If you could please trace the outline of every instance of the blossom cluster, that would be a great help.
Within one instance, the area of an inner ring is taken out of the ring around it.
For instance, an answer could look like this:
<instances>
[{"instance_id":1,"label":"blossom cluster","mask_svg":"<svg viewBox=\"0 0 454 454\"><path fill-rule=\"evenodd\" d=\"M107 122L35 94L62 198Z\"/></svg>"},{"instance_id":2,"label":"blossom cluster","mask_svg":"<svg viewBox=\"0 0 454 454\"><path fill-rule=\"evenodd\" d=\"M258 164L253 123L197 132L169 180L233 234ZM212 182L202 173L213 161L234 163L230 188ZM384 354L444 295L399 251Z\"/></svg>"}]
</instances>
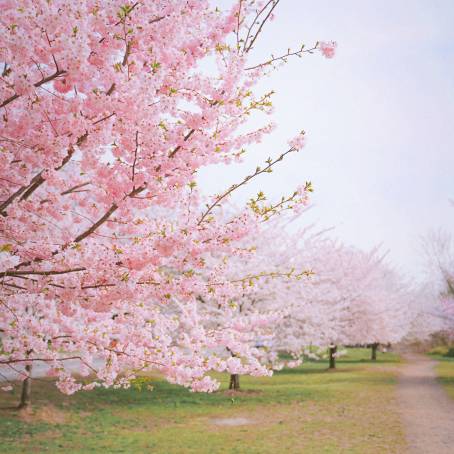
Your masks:
<instances>
[{"instance_id":1,"label":"blossom cluster","mask_svg":"<svg viewBox=\"0 0 454 454\"><path fill-rule=\"evenodd\" d=\"M227 278L223 264L226 258L243 256L242 239L258 234L263 218L246 207L227 220L219 214L230 193L249 179L204 204L194 180L199 169L210 164L226 164L240 159L245 147L262 141L272 130L271 122L246 133L244 126L256 110L271 115L270 95L256 94L255 86L265 72L259 67L249 72L247 58L263 26L257 26L255 1L237 2L226 12L213 7L208 0L182 2L178 0L128 3L120 0L74 2L41 0L3 1L0 23L0 60L3 65L0 87L1 128L0 147L0 294L1 368L18 371L19 378L28 377L24 367L43 361L63 392L69 393L98 386L127 386L139 372L158 370L170 381L197 391L213 391L217 385L207 374L211 370L267 375L270 369L262 364L245 325L264 326L263 316L251 317L247 323L208 325L201 301L216 300L220 311L228 315L242 285ZM273 214L307 201L306 195L297 191L287 204L272 204ZM235 348L236 358L221 358L217 351ZM80 380L74 377L70 362L77 361ZM295 151L304 144L301 137L291 145Z\"/></svg>"}]
</instances>

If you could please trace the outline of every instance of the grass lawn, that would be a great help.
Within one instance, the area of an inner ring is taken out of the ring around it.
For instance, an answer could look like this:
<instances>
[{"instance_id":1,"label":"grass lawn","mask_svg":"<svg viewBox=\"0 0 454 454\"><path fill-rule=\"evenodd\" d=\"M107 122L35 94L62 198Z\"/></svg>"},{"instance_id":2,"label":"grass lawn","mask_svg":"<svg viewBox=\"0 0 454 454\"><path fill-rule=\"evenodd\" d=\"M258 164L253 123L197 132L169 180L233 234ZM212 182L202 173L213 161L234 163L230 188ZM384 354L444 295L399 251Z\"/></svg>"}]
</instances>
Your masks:
<instances>
[{"instance_id":1,"label":"grass lawn","mask_svg":"<svg viewBox=\"0 0 454 454\"><path fill-rule=\"evenodd\" d=\"M261 453L401 453L404 446L403 430L397 413L394 392L397 358L393 353L380 354L376 363L369 362L370 351L365 349L353 349L340 360L336 372L328 371L326 361L305 363L300 368L282 371L269 378L240 377L243 391L233 395L227 391L228 377L220 375L222 386L221 391L211 394L196 394L158 379L149 379L155 390L97 390L66 396L59 393L49 380L33 382L33 412L27 416L5 407L17 404L18 395L1 394L0 415L0 453L64 453L71 454L104 453L161 453L165 454L186 453ZM224 418L243 418L247 424L230 426L220 424ZM452 382L454 392L454 366Z\"/></svg>"},{"instance_id":2,"label":"grass lawn","mask_svg":"<svg viewBox=\"0 0 454 454\"><path fill-rule=\"evenodd\" d=\"M437 373L439 380L449 395L454 399L454 358L451 358L438 355L431 355L431 357L438 360L439 362L436 368Z\"/></svg>"}]
</instances>

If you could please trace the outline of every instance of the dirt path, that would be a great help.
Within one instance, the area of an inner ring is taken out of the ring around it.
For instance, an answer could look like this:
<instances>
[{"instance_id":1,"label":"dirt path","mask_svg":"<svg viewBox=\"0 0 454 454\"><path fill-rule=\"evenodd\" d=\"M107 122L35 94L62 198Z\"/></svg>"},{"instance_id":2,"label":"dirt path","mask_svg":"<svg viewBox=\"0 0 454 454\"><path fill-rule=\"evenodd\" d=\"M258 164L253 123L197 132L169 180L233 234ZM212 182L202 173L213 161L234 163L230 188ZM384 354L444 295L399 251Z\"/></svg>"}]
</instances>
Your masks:
<instances>
[{"instance_id":1,"label":"dirt path","mask_svg":"<svg viewBox=\"0 0 454 454\"><path fill-rule=\"evenodd\" d=\"M410 453L433 454L454 454L454 401L445 392L436 379L436 373L434 368L436 362L422 355L412 354L403 355L408 362L402 368L398 389L398 396L401 406L401 413L406 433Z\"/></svg>"}]
</instances>

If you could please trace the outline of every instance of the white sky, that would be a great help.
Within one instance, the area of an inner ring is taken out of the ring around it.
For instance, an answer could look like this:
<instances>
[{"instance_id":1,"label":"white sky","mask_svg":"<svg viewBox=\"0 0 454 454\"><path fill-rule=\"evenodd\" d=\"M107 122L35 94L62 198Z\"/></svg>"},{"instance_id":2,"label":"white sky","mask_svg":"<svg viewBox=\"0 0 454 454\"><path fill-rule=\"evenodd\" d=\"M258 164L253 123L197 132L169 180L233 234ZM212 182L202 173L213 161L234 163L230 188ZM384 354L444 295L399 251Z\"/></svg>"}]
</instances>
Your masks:
<instances>
[{"instance_id":1,"label":"white sky","mask_svg":"<svg viewBox=\"0 0 454 454\"><path fill-rule=\"evenodd\" d=\"M287 159L269 175L265 175L236 195L238 202L260 190L275 198L310 179L316 188L312 200L315 207L302 217L301 223L317 222L321 227L336 226L333 234L348 243L367 249L381 242L390 252L389 259L402 271L417 277L420 272L419 237L432 229L441 227L454 232L454 209L448 201L454 197L454 0L354 0L314 2L293 0L282 0L274 20L265 31L251 58L253 62L264 62L271 53L278 54L303 43L309 46L318 40L337 40L338 52L334 59L328 60L317 54L294 59L261 84L259 90L275 89L273 120L279 127L263 144L248 151L244 164L225 167L211 167L200 172L199 182L207 193L216 193L238 181L270 156L276 156L286 149L287 141L303 128L307 133L307 145L300 153Z\"/></svg>"}]
</instances>

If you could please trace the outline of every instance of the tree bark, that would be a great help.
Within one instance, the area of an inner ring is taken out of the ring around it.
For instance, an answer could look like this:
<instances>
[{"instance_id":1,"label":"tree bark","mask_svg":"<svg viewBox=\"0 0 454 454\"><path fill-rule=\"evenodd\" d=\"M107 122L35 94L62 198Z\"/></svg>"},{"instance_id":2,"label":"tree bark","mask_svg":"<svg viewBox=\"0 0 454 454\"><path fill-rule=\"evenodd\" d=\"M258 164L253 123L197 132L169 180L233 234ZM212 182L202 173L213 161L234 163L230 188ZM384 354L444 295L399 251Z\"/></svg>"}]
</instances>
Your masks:
<instances>
[{"instance_id":1,"label":"tree bark","mask_svg":"<svg viewBox=\"0 0 454 454\"><path fill-rule=\"evenodd\" d=\"M31 365L27 365L26 364L25 369L27 376L23 382L22 384L22 388L20 402L18 408L21 409L26 409L30 407L31 403L31 375L32 367Z\"/></svg>"},{"instance_id":2,"label":"tree bark","mask_svg":"<svg viewBox=\"0 0 454 454\"><path fill-rule=\"evenodd\" d=\"M329 369L335 369L336 367L336 357L335 355L337 351L337 345L333 345L335 346L329 347Z\"/></svg>"},{"instance_id":3,"label":"tree bark","mask_svg":"<svg viewBox=\"0 0 454 454\"><path fill-rule=\"evenodd\" d=\"M232 390L239 390L240 388L240 376L237 374L231 374L230 377L229 389Z\"/></svg>"},{"instance_id":4,"label":"tree bark","mask_svg":"<svg viewBox=\"0 0 454 454\"><path fill-rule=\"evenodd\" d=\"M371 344L371 360L376 361L377 357L377 350L379 345L378 343L375 343Z\"/></svg>"}]
</instances>

